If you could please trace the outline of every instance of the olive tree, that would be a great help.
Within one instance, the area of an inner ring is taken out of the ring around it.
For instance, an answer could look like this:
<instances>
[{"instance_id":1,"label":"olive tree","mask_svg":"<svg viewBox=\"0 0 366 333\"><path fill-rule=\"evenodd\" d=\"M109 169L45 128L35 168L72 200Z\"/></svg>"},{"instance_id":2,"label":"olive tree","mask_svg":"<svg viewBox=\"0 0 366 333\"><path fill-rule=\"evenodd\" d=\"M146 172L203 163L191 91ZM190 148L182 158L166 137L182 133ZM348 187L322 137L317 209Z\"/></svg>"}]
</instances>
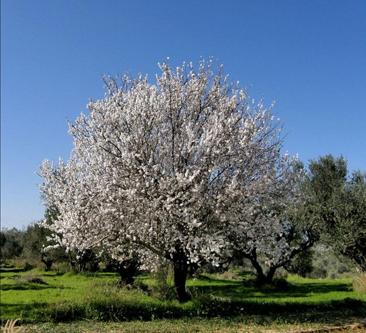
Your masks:
<instances>
[{"instance_id":1,"label":"olive tree","mask_svg":"<svg viewBox=\"0 0 366 333\"><path fill-rule=\"evenodd\" d=\"M356 170L350 177L347 168L347 161L342 157L335 157L331 155L326 155L310 162L307 183L308 210L313 217L315 225L323 242L335 249L337 253L349 257L361 270L366 271L366 174Z\"/></svg>"}]
</instances>

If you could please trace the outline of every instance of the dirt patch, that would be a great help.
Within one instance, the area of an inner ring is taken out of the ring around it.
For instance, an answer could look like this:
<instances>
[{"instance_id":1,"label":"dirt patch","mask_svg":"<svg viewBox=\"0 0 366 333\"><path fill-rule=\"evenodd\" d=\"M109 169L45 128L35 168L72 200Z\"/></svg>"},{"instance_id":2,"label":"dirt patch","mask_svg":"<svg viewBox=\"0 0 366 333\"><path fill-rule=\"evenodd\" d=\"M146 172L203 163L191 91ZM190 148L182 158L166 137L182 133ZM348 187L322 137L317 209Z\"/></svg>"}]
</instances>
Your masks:
<instances>
[{"instance_id":1,"label":"dirt patch","mask_svg":"<svg viewBox=\"0 0 366 333\"><path fill-rule=\"evenodd\" d=\"M291 333L341 333L348 332L361 333L365 333L366 331L366 323L353 323L355 324L351 324L343 326L326 327L324 328L305 330L299 330L288 332Z\"/></svg>"}]
</instances>

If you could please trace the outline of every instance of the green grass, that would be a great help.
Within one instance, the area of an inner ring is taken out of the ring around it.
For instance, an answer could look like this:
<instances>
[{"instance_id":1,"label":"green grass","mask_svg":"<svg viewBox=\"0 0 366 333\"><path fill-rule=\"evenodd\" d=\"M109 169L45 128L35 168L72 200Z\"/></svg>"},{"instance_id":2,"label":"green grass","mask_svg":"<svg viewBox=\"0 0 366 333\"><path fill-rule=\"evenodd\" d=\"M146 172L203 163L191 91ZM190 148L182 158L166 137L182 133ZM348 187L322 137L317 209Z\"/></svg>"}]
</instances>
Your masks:
<instances>
[{"instance_id":1,"label":"green grass","mask_svg":"<svg viewBox=\"0 0 366 333\"><path fill-rule=\"evenodd\" d=\"M305 279L294 276L288 278L289 286L283 290L277 290L271 287L258 289L248 283L236 280L225 280L213 276L190 280L186 283L193 296L193 300L184 304L174 301L162 301L140 290L134 289L118 288L116 284L117 277L110 273L100 273L92 275L60 274L34 270L27 272L9 270L0 274L1 304L1 320L20 318L23 323L59 322L82 320L98 321L102 325L101 321L130 321L123 331L141 331L136 328L141 320L153 320L155 325L162 326L161 331L174 331L174 326L185 325L186 318L200 318L192 321L202 326L202 332L214 322L221 324L229 329L231 324L236 329L247 322L251 325L280 325L319 325L348 322L352 318L366 318L366 296L355 293L352 289L352 279L325 280L313 279ZM147 276L139 277L140 282L151 287L156 282ZM44 327L46 332L50 324L37 325L40 333ZM56 332L62 332L62 326L53 326ZM38 278L41 283L32 282L33 278ZM83 324L72 324L82 328ZM164 322L158 319L169 319Z\"/></svg>"}]
</instances>

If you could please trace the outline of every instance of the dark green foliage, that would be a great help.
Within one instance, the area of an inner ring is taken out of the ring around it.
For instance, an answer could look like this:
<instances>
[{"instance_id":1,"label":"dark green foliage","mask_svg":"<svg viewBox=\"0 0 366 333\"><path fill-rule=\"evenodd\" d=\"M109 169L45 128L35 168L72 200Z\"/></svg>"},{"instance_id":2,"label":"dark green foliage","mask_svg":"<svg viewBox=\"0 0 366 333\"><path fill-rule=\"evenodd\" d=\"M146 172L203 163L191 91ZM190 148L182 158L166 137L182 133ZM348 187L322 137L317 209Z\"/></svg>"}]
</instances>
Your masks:
<instances>
[{"instance_id":1,"label":"dark green foliage","mask_svg":"<svg viewBox=\"0 0 366 333\"><path fill-rule=\"evenodd\" d=\"M346 181L347 173L347 165L346 160L342 157L336 158L331 155L327 155L318 159L320 160L315 160L311 161L309 166L310 176L309 180L311 187L311 189L314 193L317 199L322 203L327 203L331 201L334 194L341 190L343 186Z\"/></svg>"},{"instance_id":2,"label":"dark green foliage","mask_svg":"<svg viewBox=\"0 0 366 333\"><path fill-rule=\"evenodd\" d=\"M34 268L35 268L32 264L26 261L23 267L24 272L25 271L29 271L33 269Z\"/></svg>"},{"instance_id":3,"label":"dark green foliage","mask_svg":"<svg viewBox=\"0 0 366 333\"><path fill-rule=\"evenodd\" d=\"M289 264L285 266L286 270L291 273L297 274L300 276L305 277L309 275L313 270L314 269L313 264L313 257L314 251L310 249L307 250L298 254Z\"/></svg>"},{"instance_id":4,"label":"dark green foliage","mask_svg":"<svg viewBox=\"0 0 366 333\"><path fill-rule=\"evenodd\" d=\"M11 259L20 256L23 250L23 233L15 228L12 229L6 230L1 231L1 261L3 261L7 259Z\"/></svg>"},{"instance_id":5,"label":"dark green foliage","mask_svg":"<svg viewBox=\"0 0 366 333\"><path fill-rule=\"evenodd\" d=\"M52 234L50 230L44 227L39 223L35 223L30 225L23 231L18 231L21 235L22 251L19 255L19 257L25 260L33 263L42 262L46 271L50 270L53 264L53 263L66 260L67 259L64 248L58 247L46 248L53 243L48 240Z\"/></svg>"},{"instance_id":6,"label":"dark green foliage","mask_svg":"<svg viewBox=\"0 0 366 333\"><path fill-rule=\"evenodd\" d=\"M23 248L22 257L28 259L32 258L41 259L41 254L43 250L47 243L46 237L50 236L50 231L44 228L39 224L36 223L29 225L23 234Z\"/></svg>"},{"instance_id":7,"label":"dark green foliage","mask_svg":"<svg viewBox=\"0 0 366 333\"><path fill-rule=\"evenodd\" d=\"M362 174L359 172L355 172L352 176L351 180L347 183L340 199L343 205L336 223L336 228L329 231L329 235L335 235L340 242L337 247L339 252L350 258L364 271L366 271L366 174Z\"/></svg>"},{"instance_id":8,"label":"dark green foliage","mask_svg":"<svg viewBox=\"0 0 366 333\"><path fill-rule=\"evenodd\" d=\"M50 270L54 262L61 261L66 259L65 252L61 247L46 250L46 247L51 244L47 239L52 235L49 229L45 228L39 223L29 225L23 234L23 247L22 258L29 260L37 261L41 261L44 265L45 270L48 271Z\"/></svg>"},{"instance_id":9,"label":"dark green foliage","mask_svg":"<svg viewBox=\"0 0 366 333\"><path fill-rule=\"evenodd\" d=\"M3 248L4 244L5 246L6 238L5 233L2 231L0 231L0 248Z\"/></svg>"},{"instance_id":10,"label":"dark green foliage","mask_svg":"<svg viewBox=\"0 0 366 333\"><path fill-rule=\"evenodd\" d=\"M348 258L341 255L335 251L333 247L328 246L319 244L313 248L314 254L312 263L313 269L308 275L308 277L315 278L338 278L346 276L350 276L356 273L355 266L353 262Z\"/></svg>"},{"instance_id":11,"label":"dark green foliage","mask_svg":"<svg viewBox=\"0 0 366 333\"><path fill-rule=\"evenodd\" d=\"M322 241L333 247L337 252L350 258L363 270L366 271L366 175L359 172L354 172L350 178L347 178L347 164L343 157L336 158L330 155L311 161L309 168L308 180L305 188L308 198L306 205L307 216L312 222L321 236Z\"/></svg>"}]
</instances>

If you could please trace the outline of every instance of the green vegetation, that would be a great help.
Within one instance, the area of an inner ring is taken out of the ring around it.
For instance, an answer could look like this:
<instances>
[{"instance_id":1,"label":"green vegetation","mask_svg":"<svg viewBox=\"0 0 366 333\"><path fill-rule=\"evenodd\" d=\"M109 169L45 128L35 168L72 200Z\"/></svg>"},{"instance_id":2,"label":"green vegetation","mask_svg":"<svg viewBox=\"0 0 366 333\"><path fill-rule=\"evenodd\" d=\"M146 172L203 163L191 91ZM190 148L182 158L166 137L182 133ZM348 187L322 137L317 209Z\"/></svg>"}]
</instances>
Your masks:
<instances>
[{"instance_id":1,"label":"green vegetation","mask_svg":"<svg viewBox=\"0 0 366 333\"><path fill-rule=\"evenodd\" d=\"M277 287L269 286L259 289L253 286L250 280L230 280L211 275L189 280L187 284L190 292L194 295L193 301L182 304L175 301L160 300L153 295L154 280L147 276L142 276L137 279L135 288L119 288L117 282L119 277L112 273L81 274L46 272L35 270L24 272L9 268L6 272L1 272L1 319L20 318L23 323L58 322L81 320L85 319L101 321L119 321L196 318L226 318L221 322L225 325L225 321L235 323L247 321L262 323L269 321L274 324L297 323L311 323L345 321L352 317L361 318L366 315L366 295L354 292L352 288L352 279L325 280L302 278L290 276L285 284L284 280ZM168 320L164 325L172 325ZM212 325L208 322L204 325Z\"/></svg>"},{"instance_id":2,"label":"green vegetation","mask_svg":"<svg viewBox=\"0 0 366 333\"><path fill-rule=\"evenodd\" d=\"M307 194L309 199L304 205L304 213L305 220L309 221L317 232L322 242L331 246L335 252L351 259L359 268L362 272L366 270L366 173L359 171L354 171L350 176L347 167L347 161L342 157L335 157L331 155L326 155L310 162L308 175L305 183L304 190Z\"/></svg>"}]
</instances>

